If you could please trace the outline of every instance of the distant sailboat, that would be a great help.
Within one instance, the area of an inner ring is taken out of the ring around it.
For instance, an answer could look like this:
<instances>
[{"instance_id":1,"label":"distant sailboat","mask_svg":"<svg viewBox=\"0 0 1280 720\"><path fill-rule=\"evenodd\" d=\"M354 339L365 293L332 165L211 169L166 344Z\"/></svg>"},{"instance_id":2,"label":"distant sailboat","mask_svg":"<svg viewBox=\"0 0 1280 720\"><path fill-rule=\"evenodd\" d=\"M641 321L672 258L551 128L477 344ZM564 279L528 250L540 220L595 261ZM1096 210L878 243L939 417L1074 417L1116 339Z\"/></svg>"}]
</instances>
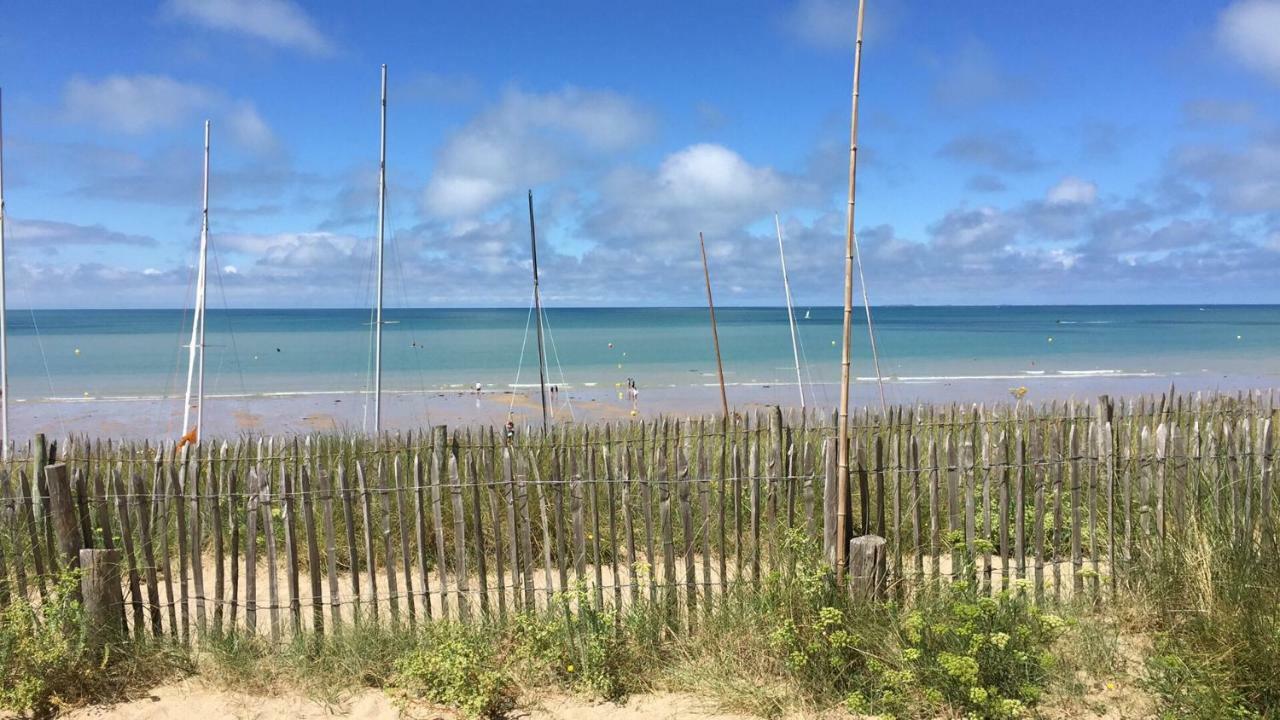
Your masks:
<instances>
[{"instance_id":1,"label":"distant sailboat","mask_svg":"<svg viewBox=\"0 0 1280 720\"><path fill-rule=\"evenodd\" d=\"M810 311L806 309L805 314L803 319L807 320L810 319Z\"/></svg>"},{"instance_id":2,"label":"distant sailboat","mask_svg":"<svg viewBox=\"0 0 1280 720\"><path fill-rule=\"evenodd\" d=\"M206 287L209 222L209 206L210 122L206 120L204 127L204 149L202 211L195 304L189 349L189 361L184 405L183 434L179 441L179 447L197 444L201 437L203 410ZM196 397L195 424L191 423L193 384Z\"/></svg>"}]
</instances>

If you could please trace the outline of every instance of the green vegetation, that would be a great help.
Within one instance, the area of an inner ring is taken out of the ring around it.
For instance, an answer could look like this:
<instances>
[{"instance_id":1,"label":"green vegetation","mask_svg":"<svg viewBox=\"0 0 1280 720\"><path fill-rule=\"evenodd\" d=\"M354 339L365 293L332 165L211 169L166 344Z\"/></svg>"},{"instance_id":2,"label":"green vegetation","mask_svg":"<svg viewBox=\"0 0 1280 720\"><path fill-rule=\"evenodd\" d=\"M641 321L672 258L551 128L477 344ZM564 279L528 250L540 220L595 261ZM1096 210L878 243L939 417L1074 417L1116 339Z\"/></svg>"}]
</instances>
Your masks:
<instances>
[{"instance_id":1,"label":"green vegetation","mask_svg":"<svg viewBox=\"0 0 1280 720\"><path fill-rule=\"evenodd\" d=\"M79 575L78 571L65 571L42 603L34 603L22 598L12 598L0 611L0 710L43 717L53 715L63 708L94 702L114 700L127 695L130 690L150 687L166 677L189 667L183 653L163 644L144 642L120 642L101 651L93 649L88 642L82 606L78 599Z\"/></svg>"},{"instance_id":2,"label":"green vegetation","mask_svg":"<svg viewBox=\"0 0 1280 720\"><path fill-rule=\"evenodd\" d=\"M1156 648L1147 663L1147 686L1161 699L1166 717L1215 719L1220 718L1280 718L1280 566L1274 551L1260 553L1241 541L1239 533L1230 527L1210 526L1194 537L1194 542L1171 541L1145 563L1132 592L1149 607Z\"/></svg>"}]
</instances>

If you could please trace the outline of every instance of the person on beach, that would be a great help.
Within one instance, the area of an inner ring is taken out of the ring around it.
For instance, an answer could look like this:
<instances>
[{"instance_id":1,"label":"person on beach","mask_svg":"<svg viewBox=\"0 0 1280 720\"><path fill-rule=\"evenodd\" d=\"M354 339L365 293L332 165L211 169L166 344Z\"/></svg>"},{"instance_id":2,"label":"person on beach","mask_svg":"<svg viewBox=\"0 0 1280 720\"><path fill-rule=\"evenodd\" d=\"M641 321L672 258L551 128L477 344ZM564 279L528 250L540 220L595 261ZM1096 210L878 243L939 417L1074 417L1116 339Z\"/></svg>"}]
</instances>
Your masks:
<instances>
[{"instance_id":1,"label":"person on beach","mask_svg":"<svg viewBox=\"0 0 1280 720\"><path fill-rule=\"evenodd\" d=\"M515 425L512 419L509 418L504 428L505 441L510 444L515 440Z\"/></svg>"},{"instance_id":2,"label":"person on beach","mask_svg":"<svg viewBox=\"0 0 1280 720\"><path fill-rule=\"evenodd\" d=\"M479 396L482 394L482 384L479 382L475 382L474 388L476 395Z\"/></svg>"}]
</instances>

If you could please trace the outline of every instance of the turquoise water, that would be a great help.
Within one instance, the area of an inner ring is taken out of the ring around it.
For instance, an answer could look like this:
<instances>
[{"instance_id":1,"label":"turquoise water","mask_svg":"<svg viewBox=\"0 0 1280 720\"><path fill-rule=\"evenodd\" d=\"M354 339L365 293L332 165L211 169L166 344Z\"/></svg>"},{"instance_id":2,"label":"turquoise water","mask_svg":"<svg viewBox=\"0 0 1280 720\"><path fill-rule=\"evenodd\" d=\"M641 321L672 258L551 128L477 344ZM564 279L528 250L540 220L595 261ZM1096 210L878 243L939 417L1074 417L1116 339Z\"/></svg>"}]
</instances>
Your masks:
<instances>
[{"instance_id":1,"label":"turquoise water","mask_svg":"<svg viewBox=\"0 0 1280 720\"><path fill-rule=\"evenodd\" d=\"M1280 306L1039 306L1035 307L885 307L874 311L883 374L901 380L1000 376L1176 375L1208 372L1244 376L1280 375ZM11 396L20 398L181 395L185 381L188 317L178 310L43 310L10 312ZM368 310L211 310L208 315L207 394L254 394L360 390L367 386L370 362L370 318ZM565 385L609 387L633 377L643 387L715 384L715 366L707 311L699 308L583 309L547 309L550 378ZM537 384L536 341L525 309L389 309L384 336L384 386L391 391L469 387L477 381L498 389L518 383ZM717 313L727 382L780 384L795 382L790 335L784 308L722 308ZM807 382L832 383L838 378L841 314L837 307L800 308L796 310L804 350ZM854 373L873 376L864 317L855 315Z\"/></svg>"}]
</instances>

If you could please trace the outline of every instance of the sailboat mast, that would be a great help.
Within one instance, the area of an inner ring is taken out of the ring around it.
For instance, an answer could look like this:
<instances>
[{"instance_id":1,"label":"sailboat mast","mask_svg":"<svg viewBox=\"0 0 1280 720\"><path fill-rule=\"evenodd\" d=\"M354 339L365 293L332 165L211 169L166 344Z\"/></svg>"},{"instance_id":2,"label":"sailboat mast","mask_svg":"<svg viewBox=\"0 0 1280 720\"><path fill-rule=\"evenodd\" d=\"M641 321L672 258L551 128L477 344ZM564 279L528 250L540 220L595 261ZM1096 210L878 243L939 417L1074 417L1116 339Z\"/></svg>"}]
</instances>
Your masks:
<instances>
[{"instance_id":1,"label":"sailboat mast","mask_svg":"<svg viewBox=\"0 0 1280 720\"><path fill-rule=\"evenodd\" d=\"M805 401L798 346L797 330L789 281L786 265L783 241L778 214L775 212L775 224L779 249L781 269L788 315L800 403L800 408L805 409Z\"/></svg>"},{"instance_id":2,"label":"sailboat mast","mask_svg":"<svg viewBox=\"0 0 1280 720\"><path fill-rule=\"evenodd\" d=\"M195 442L200 440L203 411L205 308L207 270L209 174L210 156L210 123L207 119L204 126L204 146L202 212L198 263L196 296L191 337L189 345L189 364L184 406L183 431L190 434ZM190 421L192 402L193 381L196 385L196 421L193 427Z\"/></svg>"},{"instance_id":3,"label":"sailboat mast","mask_svg":"<svg viewBox=\"0 0 1280 720\"><path fill-rule=\"evenodd\" d=\"M374 315L374 433L383 432L383 240L387 219L387 65L383 64L383 92L381 102L381 115L378 148L378 308Z\"/></svg>"},{"instance_id":4,"label":"sailboat mast","mask_svg":"<svg viewBox=\"0 0 1280 720\"><path fill-rule=\"evenodd\" d=\"M536 235L532 192L530 188L528 195L528 203L530 226L534 300L536 317L537 343L539 359L539 372L543 428L545 433L548 426L548 416L546 392L546 369L542 322L542 312L540 300L539 275L537 258Z\"/></svg>"},{"instance_id":5,"label":"sailboat mast","mask_svg":"<svg viewBox=\"0 0 1280 720\"><path fill-rule=\"evenodd\" d=\"M385 215L385 195L387 92L387 67L384 63L381 67L381 83L380 154L378 194L377 253L376 303L375 324L374 428L375 434L381 432L382 353L383 307L384 245Z\"/></svg>"},{"instance_id":6,"label":"sailboat mast","mask_svg":"<svg viewBox=\"0 0 1280 720\"><path fill-rule=\"evenodd\" d=\"M838 421L837 484L837 537L835 550L837 579L843 581L845 573L849 516L849 430L848 421L850 381L853 280L858 108L865 8L865 0L859 0L855 45L850 134L850 153L846 234L845 279L844 289L841 382Z\"/></svg>"},{"instance_id":7,"label":"sailboat mast","mask_svg":"<svg viewBox=\"0 0 1280 720\"><path fill-rule=\"evenodd\" d=\"M713 344L716 356L719 386L722 403L724 422L729 422L729 413L719 341L715 311L711 288L705 243L702 232L699 232L699 239L704 270L704 276L706 287L713 339Z\"/></svg>"},{"instance_id":8,"label":"sailboat mast","mask_svg":"<svg viewBox=\"0 0 1280 720\"><path fill-rule=\"evenodd\" d=\"M7 461L9 454L8 398L7 313L5 275L5 211L3 185L3 103L2 88L0 91L0 437L1 446L0 455Z\"/></svg>"}]
</instances>

